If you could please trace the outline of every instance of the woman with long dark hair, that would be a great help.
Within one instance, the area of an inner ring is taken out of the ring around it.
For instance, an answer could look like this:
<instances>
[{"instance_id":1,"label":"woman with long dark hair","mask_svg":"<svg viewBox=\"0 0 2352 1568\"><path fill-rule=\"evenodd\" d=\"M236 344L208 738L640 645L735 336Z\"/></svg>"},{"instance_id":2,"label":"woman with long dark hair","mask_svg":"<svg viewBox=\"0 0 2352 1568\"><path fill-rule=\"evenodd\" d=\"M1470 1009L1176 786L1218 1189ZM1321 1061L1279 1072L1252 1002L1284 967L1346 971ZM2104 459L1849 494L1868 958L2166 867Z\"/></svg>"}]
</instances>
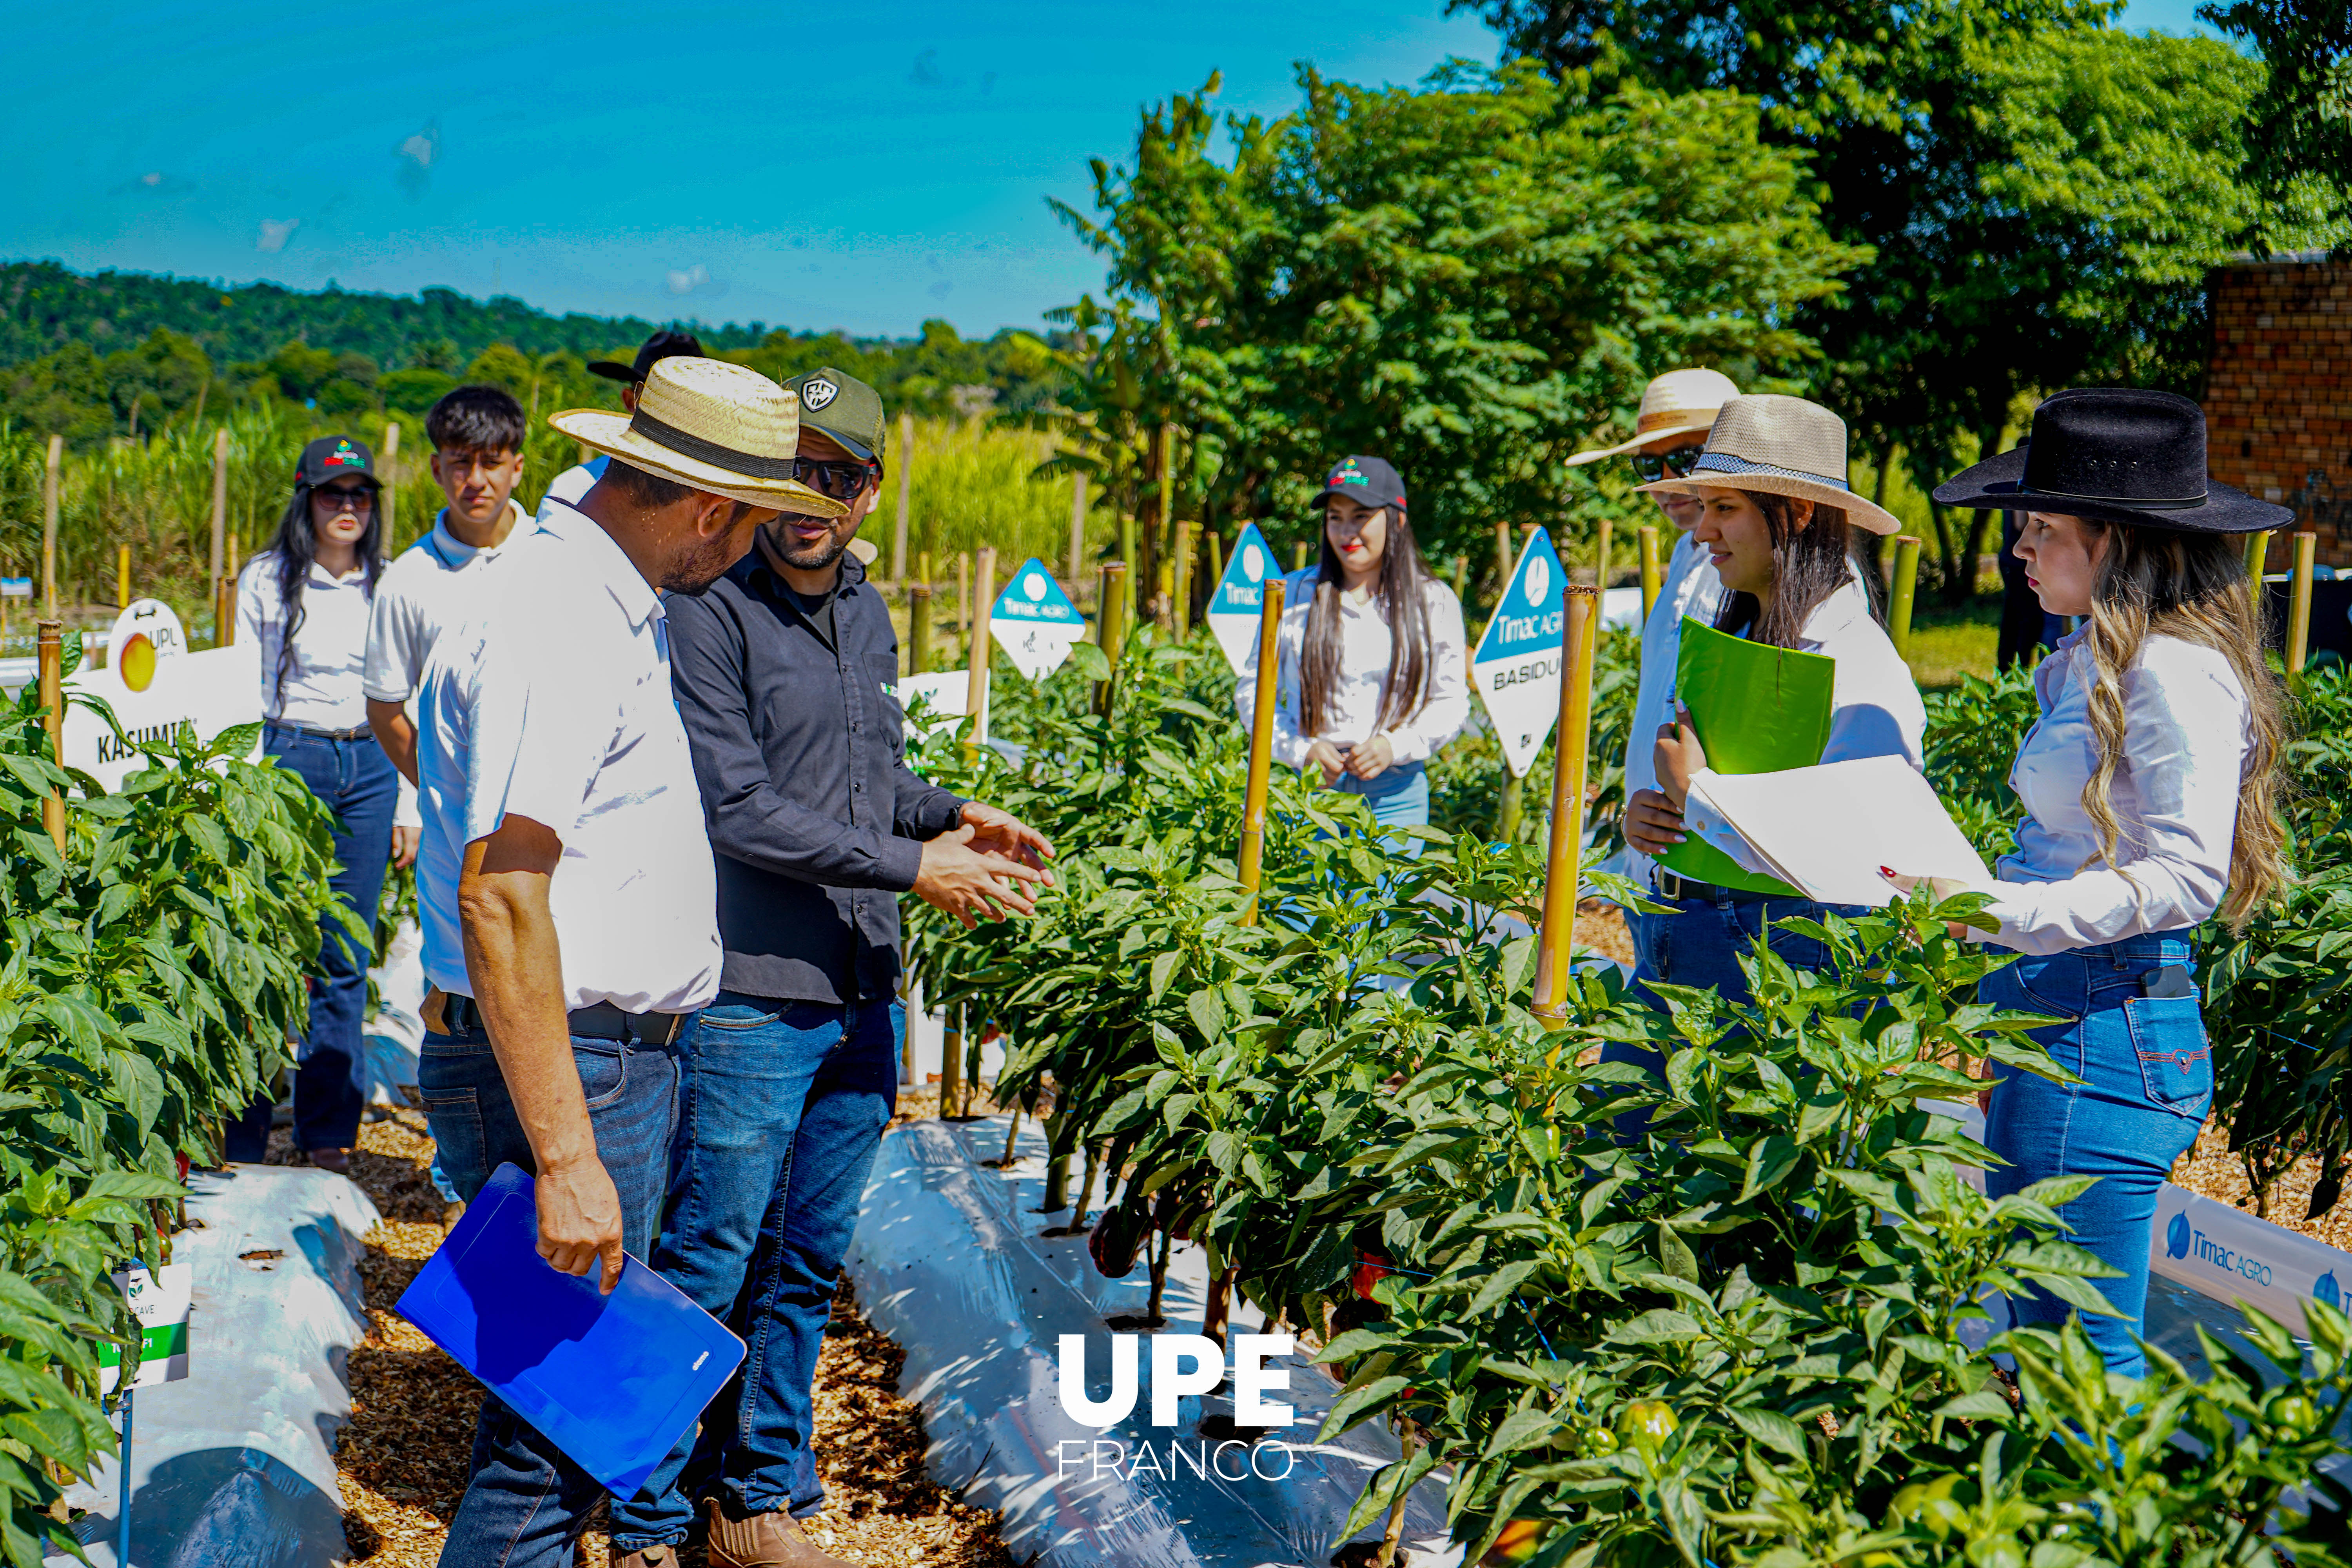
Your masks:
<instances>
[{"instance_id":1,"label":"woman with long dark hair","mask_svg":"<svg viewBox=\"0 0 2352 1568\"><path fill-rule=\"evenodd\" d=\"M1853 551L1857 531L1892 534L1898 521L1848 488L1845 426L1832 412L1806 400L1774 394L1730 398L1717 415L1705 451L1684 476L1641 488L1695 492L1702 503L1693 537L1708 552L1724 588L1712 624L1749 641L1834 660L1831 709L1819 763L1899 754L1916 767L1923 762L1924 706L1909 672L1886 635ZM1651 872L1653 900L1679 912L1638 923L1636 981L1712 988L1727 999L1744 1002L1750 993L1738 962L1759 934L1792 965L1819 968L1828 961L1822 942L1773 926L1794 916L1820 917L1825 908L1769 876L1748 873L1726 862L1720 881L1699 881L1658 865ZM1629 844L1655 859L1685 842L1681 810L1690 772L1704 764L1703 742L1686 724L1658 731L1658 788L1637 791L1628 801L1624 830ZM1632 1047L1612 1047L1603 1058L1658 1062ZM1783 715L1759 710L1743 716L1755 724L1775 724Z\"/></svg>"},{"instance_id":2,"label":"woman with long dark hair","mask_svg":"<svg viewBox=\"0 0 2352 1568\"><path fill-rule=\"evenodd\" d=\"M367 447L345 436L311 441L299 461L294 489L270 548L254 556L240 576L236 638L259 645L265 748L282 768L299 774L336 816L334 890L372 933L391 847L399 776L369 729L362 673L373 593L383 569L380 487ZM306 1037L298 1045L293 1101L295 1144L320 1167L346 1171L362 1110L361 1034L371 952L365 941L354 941L338 920L325 919ZM258 1163L265 1154L273 1098L265 1093L228 1131L228 1159Z\"/></svg>"},{"instance_id":3,"label":"woman with long dark hair","mask_svg":"<svg viewBox=\"0 0 2352 1568\"><path fill-rule=\"evenodd\" d=\"M2076 1082L2005 1071L1989 1093L1985 1143L2001 1161L1986 1173L1988 1195L2003 1196L2051 1177L2096 1176L2094 1185L2059 1210L2071 1236L2120 1273L2095 1282L2122 1319L2084 1313L2082 1326L2112 1371L2140 1375L2150 1240L2160 1189L2176 1158L2194 1142L2214 1093L2213 1063L2193 978L2194 930L2217 914L2234 930L2277 894L2290 877L2276 809L2287 731L2279 683L2264 658L2264 617L2242 563L2242 535L2285 526L2293 513L2207 479L2205 420L2198 404L2168 393L2082 388L2055 394L2034 411L2029 448L1989 458L1935 489L1939 503L2025 513L2014 549L2045 612L2083 619L2034 671L2042 717L2023 742L2010 778L2025 811L1988 913L1998 931L1958 931L2021 955L1979 984L1980 1002L2065 1019L2035 1036ZM2032 1287L2011 1302L2020 1323L2054 1325L2071 1314L2067 1304Z\"/></svg>"},{"instance_id":4,"label":"woman with long dark hair","mask_svg":"<svg viewBox=\"0 0 2352 1568\"><path fill-rule=\"evenodd\" d=\"M1425 826L1430 810L1425 761L1460 730L1469 715L1465 637L1460 603L1451 590L1425 571L1412 540L1402 482L1391 466L1379 458L1350 456L1333 467L1313 504L1323 515L1318 563L1287 577L1279 646L1274 755L1288 766L1318 771L1325 785L1365 797L1377 821L1389 826ZM1253 711L1256 670L1244 672L1236 695L1244 719ZM1416 839L1397 843L1402 853L1419 854Z\"/></svg>"}]
</instances>

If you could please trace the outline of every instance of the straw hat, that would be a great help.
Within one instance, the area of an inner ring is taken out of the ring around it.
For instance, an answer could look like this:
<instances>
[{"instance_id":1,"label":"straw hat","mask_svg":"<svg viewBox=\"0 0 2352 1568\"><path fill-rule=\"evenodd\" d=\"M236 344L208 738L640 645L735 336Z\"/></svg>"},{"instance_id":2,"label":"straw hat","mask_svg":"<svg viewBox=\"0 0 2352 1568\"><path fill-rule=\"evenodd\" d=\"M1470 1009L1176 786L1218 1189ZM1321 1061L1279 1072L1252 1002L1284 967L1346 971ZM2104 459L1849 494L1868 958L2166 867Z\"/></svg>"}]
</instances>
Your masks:
<instances>
[{"instance_id":1,"label":"straw hat","mask_svg":"<svg viewBox=\"0 0 2352 1568\"><path fill-rule=\"evenodd\" d=\"M1568 459L1569 466L1579 466L1633 451L1643 445L1669 437L1706 433L1723 405L1739 395L1738 385L1719 372L1706 369L1683 369L1660 374L1647 384L1639 409L1634 437L1617 446L1578 452Z\"/></svg>"},{"instance_id":2,"label":"straw hat","mask_svg":"<svg viewBox=\"0 0 2352 1568\"><path fill-rule=\"evenodd\" d=\"M583 409L558 411L549 421L556 429L615 459L696 489L761 507L826 518L844 516L848 507L791 478L799 438L799 407L796 396L762 374L734 363L672 355L651 364L635 415Z\"/></svg>"},{"instance_id":3,"label":"straw hat","mask_svg":"<svg viewBox=\"0 0 2352 1568\"><path fill-rule=\"evenodd\" d=\"M1894 534L1903 526L1895 516L1853 492L1847 476L1847 438L1843 421L1825 407L1801 397L1769 394L1736 396L1720 408L1704 452L1684 477L1635 487L1644 492L1727 489L1798 497L1843 510L1850 522L1875 534Z\"/></svg>"}]
</instances>

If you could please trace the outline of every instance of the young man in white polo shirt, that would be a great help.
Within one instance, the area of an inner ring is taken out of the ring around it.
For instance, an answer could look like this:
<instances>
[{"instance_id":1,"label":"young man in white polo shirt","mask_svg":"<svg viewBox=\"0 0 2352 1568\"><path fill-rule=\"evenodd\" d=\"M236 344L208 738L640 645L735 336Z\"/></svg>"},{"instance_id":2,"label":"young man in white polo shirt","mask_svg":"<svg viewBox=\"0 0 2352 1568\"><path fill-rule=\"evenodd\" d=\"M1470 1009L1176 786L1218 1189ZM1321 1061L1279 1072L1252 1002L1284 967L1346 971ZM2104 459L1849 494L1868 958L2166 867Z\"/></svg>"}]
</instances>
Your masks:
<instances>
[{"instance_id":1,"label":"young man in white polo shirt","mask_svg":"<svg viewBox=\"0 0 2352 1568\"><path fill-rule=\"evenodd\" d=\"M843 506L789 479L798 441L797 400L768 378L732 363L678 357L655 366L635 416L574 410L553 416L554 426L616 459L574 509L558 503L529 551L487 567L465 626L440 637L427 661L420 698L425 841L419 860L428 994L420 1084L441 1158L467 1202L503 1162L534 1173L539 1253L558 1269L616 1285L625 1251L647 1258L658 1225L675 1124L676 1044L685 1022L718 993L720 965L713 866L687 740L673 698L660 592L699 594L750 548L755 529L786 507L838 516ZM495 1396L485 1394L468 1488L439 1560L446 1568L569 1568L580 1527L603 1493L599 1484Z\"/></svg>"}]
</instances>

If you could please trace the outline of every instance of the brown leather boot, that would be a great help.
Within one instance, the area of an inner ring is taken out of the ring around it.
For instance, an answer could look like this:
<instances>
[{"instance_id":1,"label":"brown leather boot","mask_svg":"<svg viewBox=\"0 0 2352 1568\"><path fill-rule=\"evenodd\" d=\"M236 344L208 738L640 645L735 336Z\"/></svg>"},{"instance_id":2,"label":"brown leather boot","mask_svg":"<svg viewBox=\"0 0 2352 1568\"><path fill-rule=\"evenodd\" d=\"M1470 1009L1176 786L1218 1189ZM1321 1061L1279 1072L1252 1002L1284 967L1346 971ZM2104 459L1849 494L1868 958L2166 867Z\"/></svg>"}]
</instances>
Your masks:
<instances>
[{"instance_id":1,"label":"brown leather boot","mask_svg":"<svg viewBox=\"0 0 2352 1568\"><path fill-rule=\"evenodd\" d=\"M660 1544L625 1555L617 1559L616 1568L678 1568L680 1560L677 1548L673 1545Z\"/></svg>"},{"instance_id":2,"label":"brown leather boot","mask_svg":"<svg viewBox=\"0 0 2352 1568\"><path fill-rule=\"evenodd\" d=\"M761 1512L740 1520L730 1519L719 1499L706 1501L709 1520L708 1547L710 1568L855 1568L852 1564L825 1553L807 1539L797 1521L785 1511Z\"/></svg>"}]
</instances>

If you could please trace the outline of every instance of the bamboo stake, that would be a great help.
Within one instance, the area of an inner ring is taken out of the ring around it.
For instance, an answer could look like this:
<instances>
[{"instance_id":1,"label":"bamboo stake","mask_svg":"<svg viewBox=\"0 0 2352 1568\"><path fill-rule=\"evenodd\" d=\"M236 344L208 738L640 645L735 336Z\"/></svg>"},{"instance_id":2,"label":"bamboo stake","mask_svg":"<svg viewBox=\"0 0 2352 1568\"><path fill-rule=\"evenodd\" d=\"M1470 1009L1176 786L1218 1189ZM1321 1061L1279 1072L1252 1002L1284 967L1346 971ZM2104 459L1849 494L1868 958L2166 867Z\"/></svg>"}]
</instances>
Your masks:
<instances>
[{"instance_id":1,"label":"bamboo stake","mask_svg":"<svg viewBox=\"0 0 2352 1568\"><path fill-rule=\"evenodd\" d=\"M902 411L899 423L900 444L898 503L894 525L892 572L894 581L904 581L906 574L908 555L913 438L911 413Z\"/></svg>"},{"instance_id":2,"label":"bamboo stake","mask_svg":"<svg viewBox=\"0 0 2352 1568\"><path fill-rule=\"evenodd\" d=\"M396 501L398 484L398 457L401 429L398 422L387 422L380 458L381 485L379 504L383 510L380 530L380 536L386 550L396 548Z\"/></svg>"},{"instance_id":3,"label":"bamboo stake","mask_svg":"<svg viewBox=\"0 0 2352 1568\"><path fill-rule=\"evenodd\" d=\"M227 474L229 435L226 427L216 430L214 447L214 472L210 542L206 580L216 583L224 570L227 503Z\"/></svg>"},{"instance_id":4,"label":"bamboo stake","mask_svg":"<svg viewBox=\"0 0 2352 1568\"><path fill-rule=\"evenodd\" d=\"M1164 554L1158 564L1155 621L1163 633L1172 633L1174 626L1175 568L1172 560Z\"/></svg>"},{"instance_id":5,"label":"bamboo stake","mask_svg":"<svg viewBox=\"0 0 2352 1568\"><path fill-rule=\"evenodd\" d=\"M1919 537L1897 534L1895 540L1896 549L1888 618L1889 637L1899 658L1907 658L1921 546Z\"/></svg>"},{"instance_id":6,"label":"bamboo stake","mask_svg":"<svg viewBox=\"0 0 2352 1568\"><path fill-rule=\"evenodd\" d=\"M1127 597L1125 607L1129 613L1121 625L1130 624L1138 566L1136 521L1131 512L1122 509L1119 519L1118 559L1124 569L1124 574L1119 583L1120 592Z\"/></svg>"},{"instance_id":7,"label":"bamboo stake","mask_svg":"<svg viewBox=\"0 0 2352 1568\"><path fill-rule=\"evenodd\" d=\"M983 546L978 552L978 576L968 671L967 712L972 719L971 743L976 746L985 743L988 736L988 713L991 627L996 555L993 547Z\"/></svg>"},{"instance_id":8,"label":"bamboo stake","mask_svg":"<svg viewBox=\"0 0 2352 1568\"><path fill-rule=\"evenodd\" d=\"M1308 565L1310 546L1307 541L1298 541L1294 545L1291 571L1296 572L1304 570Z\"/></svg>"},{"instance_id":9,"label":"bamboo stake","mask_svg":"<svg viewBox=\"0 0 2352 1568\"><path fill-rule=\"evenodd\" d=\"M928 674L931 640L932 591L927 584L916 583L909 588L909 625L908 675Z\"/></svg>"},{"instance_id":10,"label":"bamboo stake","mask_svg":"<svg viewBox=\"0 0 2352 1568\"><path fill-rule=\"evenodd\" d=\"M234 645L236 635L236 579L224 574L215 584L215 647L226 647Z\"/></svg>"},{"instance_id":11,"label":"bamboo stake","mask_svg":"<svg viewBox=\"0 0 2352 1568\"><path fill-rule=\"evenodd\" d=\"M58 615L57 586L57 544L59 513L59 491L62 449L62 437L52 434L47 443L43 491L43 585L44 615L53 620Z\"/></svg>"},{"instance_id":12,"label":"bamboo stake","mask_svg":"<svg viewBox=\"0 0 2352 1568\"><path fill-rule=\"evenodd\" d=\"M1609 566L1612 540L1612 520L1604 516L1598 522L1596 542L1595 585L1605 592L1609 585Z\"/></svg>"},{"instance_id":13,"label":"bamboo stake","mask_svg":"<svg viewBox=\"0 0 2352 1568\"><path fill-rule=\"evenodd\" d=\"M1110 676L1097 684L1093 696L1095 712L1106 718L1111 711L1117 682L1118 669L1127 636L1126 598L1123 583L1128 570L1122 562L1106 562L1100 568L1097 605L1097 637L1110 666Z\"/></svg>"},{"instance_id":14,"label":"bamboo stake","mask_svg":"<svg viewBox=\"0 0 2352 1568\"><path fill-rule=\"evenodd\" d=\"M961 1050L963 1010L960 1004L954 1014L954 1024L943 1029L939 1115L943 1119L950 1116L962 1056Z\"/></svg>"},{"instance_id":15,"label":"bamboo stake","mask_svg":"<svg viewBox=\"0 0 2352 1568\"><path fill-rule=\"evenodd\" d=\"M971 559L970 552L962 552L958 555L958 589L957 628L959 635L968 635L971 623Z\"/></svg>"},{"instance_id":16,"label":"bamboo stake","mask_svg":"<svg viewBox=\"0 0 2352 1568\"><path fill-rule=\"evenodd\" d=\"M44 724L50 744L52 760L62 762L62 668L61 623L54 619L43 619L37 626L37 643L38 697L45 710ZM66 811L62 791L53 791L42 798L42 820L60 855L66 847Z\"/></svg>"},{"instance_id":17,"label":"bamboo stake","mask_svg":"<svg viewBox=\"0 0 2352 1568\"><path fill-rule=\"evenodd\" d=\"M1454 559L1451 585L1458 602L1466 602L1468 588L1468 574L1469 565L1466 554L1457 554Z\"/></svg>"},{"instance_id":18,"label":"bamboo stake","mask_svg":"<svg viewBox=\"0 0 2352 1568\"><path fill-rule=\"evenodd\" d=\"M1170 555L1173 540L1173 500L1174 485L1173 455L1174 425L1164 420L1160 426L1159 473L1159 513L1156 531L1157 552L1163 561Z\"/></svg>"},{"instance_id":19,"label":"bamboo stake","mask_svg":"<svg viewBox=\"0 0 2352 1568\"><path fill-rule=\"evenodd\" d=\"M2247 534L2244 548L2244 561L2246 573L2257 594L2257 602L2259 605L2259 592L2263 578L2270 533L2267 530Z\"/></svg>"},{"instance_id":20,"label":"bamboo stake","mask_svg":"<svg viewBox=\"0 0 2352 1568\"><path fill-rule=\"evenodd\" d=\"M1221 582L1224 573L1223 546L1222 536L1213 529L1207 533L1206 543L1209 555L1209 579L1213 593L1215 584Z\"/></svg>"},{"instance_id":21,"label":"bamboo stake","mask_svg":"<svg viewBox=\"0 0 2352 1568\"><path fill-rule=\"evenodd\" d=\"M1497 604L1507 589L1516 560L1516 553L1512 546L1509 526L1507 521L1498 520L1495 522L1496 600Z\"/></svg>"},{"instance_id":22,"label":"bamboo stake","mask_svg":"<svg viewBox=\"0 0 2352 1568\"><path fill-rule=\"evenodd\" d=\"M118 609L128 608L131 603L131 546L124 544L118 547Z\"/></svg>"},{"instance_id":23,"label":"bamboo stake","mask_svg":"<svg viewBox=\"0 0 2352 1568\"><path fill-rule=\"evenodd\" d=\"M1194 525L1189 519L1178 523L1173 569L1173 587L1171 610L1174 635L1181 642L1191 629L1191 602L1193 576Z\"/></svg>"},{"instance_id":24,"label":"bamboo stake","mask_svg":"<svg viewBox=\"0 0 2352 1568\"><path fill-rule=\"evenodd\" d=\"M1636 530L1641 577L1643 613L1645 623L1662 591L1662 579L1658 529L1654 525L1643 525Z\"/></svg>"},{"instance_id":25,"label":"bamboo stake","mask_svg":"<svg viewBox=\"0 0 2352 1568\"><path fill-rule=\"evenodd\" d=\"M1074 473L1073 496L1069 531L1067 576L1073 585L1078 584L1083 576L1085 524L1087 508L1087 476L1084 471Z\"/></svg>"},{"instance_id":26,"label":"bamboo stake","mask_svg":"<svg viewBox=\"0 0 2352 1568\"><path fill-rule=\"evenodd\" d=\"M2294 552L2285 664L2289 676L2299 676L2305 665L2310 628L2312 586L2315 574L2316 533L2300 531L2294 535Z\"/></svg>"},{"instance_id":27,"label":"bamboo stake","mask_svg":"<svg viewBox=\"0 0 2352 1568\"><path fill-rule=\"evenodd\" d=\"M1286 588L1282 579L1269 579L1264 585L1251 742L1245 789L1244 816L1238 857L1239 880L1251 898L1242 920L1244 924L1255 924L1258 917L1255 896L1261 880L1265 816L1270 779L1272 731L1275 713L1279 630Z\"/></svg>"},{"instance_id":28,"label":"bamboo stake","mask_svg":"<svg viewBox=\"0 0 2352 1568\"><path fill-rule=\"evenodd\" d=\"M1595 640L1599 614L1599 590L1573 584L1566 588L1561 667L1562 677L1541 933L1538 949L1533 1012L1539 1017L1557 1020L1567 994L1580 869Z\"/></svg>"}]
</instances>

